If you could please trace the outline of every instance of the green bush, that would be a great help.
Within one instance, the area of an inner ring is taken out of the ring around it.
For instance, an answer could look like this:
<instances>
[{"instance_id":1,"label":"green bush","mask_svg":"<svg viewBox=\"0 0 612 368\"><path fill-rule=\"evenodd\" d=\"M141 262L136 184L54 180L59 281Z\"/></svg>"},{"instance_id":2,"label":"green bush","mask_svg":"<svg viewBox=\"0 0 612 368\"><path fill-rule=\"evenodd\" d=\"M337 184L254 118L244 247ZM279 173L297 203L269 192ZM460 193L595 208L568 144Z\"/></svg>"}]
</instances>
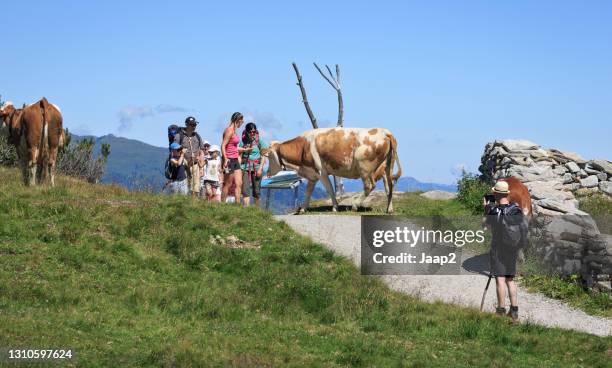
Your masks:
<instances>
[{"instance_id":1,"label":"green bush","mask_svg":"<svg viewBox=\"0 0 612 368\"><path fill-rule=\"evenodd\" d=\"M461 178L458 182L458 195L456 199L475 214L481 214L483 210L482 201L483 196L490 192L490 185L484 181L476 174L464 172Z\"/></svg>"},{"instance_id":2,"label":"green bush","mask_svg":"<svg viewBox=\"0 0 612 368\"><path fill-rule=\"evenodd\" d=\"M603 194L594 194L594 195L578 198L580 210L584 211L590 214L596 222L600 232L607 234L612 234L612 200L607 196Z\"/></svg>"},{"instance_id":3,"label":"green bush","mask_svg":"<svg viewBox=\"0 0 612 368\"><path fill-rule=\"evenodd\" d=\"M579 198L579 208L584 211L594 216L607 216L612 214L612 200L608 197L602 194Z\"/></svg>"},{"instance_id":4,"label":"green bush","mask_svg":"<svg viewBox=\"0 0 612 368\"><path fill-rule=\"evenodd\" d=\"M110 151L110 145L103 143L100 148L100 152L97 156L94 154L95 140L92 138L86 138L76 142L72 142L71 135L67 129L65 129L65 140L64 147L58 152L57 165L57 169L59 173L66 175L83 179L91 183L97 183L102 179Z\"/></svg>"},{"instance_id":5,"label":"green bush","mask_svg":"<svg viewBox=\"0 0 612 368\"><path fill-rule=\"evenodd\" d=\"M14 146L10 144L7 140L6 136L0 133L0 166L13 167L17 165L17 155Z\"/></svg>"}]
</instances>

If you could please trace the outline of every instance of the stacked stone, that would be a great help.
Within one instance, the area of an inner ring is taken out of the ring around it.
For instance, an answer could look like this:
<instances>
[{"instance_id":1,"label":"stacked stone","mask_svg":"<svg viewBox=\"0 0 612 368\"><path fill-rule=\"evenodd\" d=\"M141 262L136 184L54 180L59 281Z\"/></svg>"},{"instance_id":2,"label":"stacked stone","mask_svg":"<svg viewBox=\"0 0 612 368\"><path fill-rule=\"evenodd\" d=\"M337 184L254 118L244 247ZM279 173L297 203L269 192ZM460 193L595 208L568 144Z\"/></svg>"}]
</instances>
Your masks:
<instances>
[{"instance_id":1,"label":"stacked stone","mask_svg":"<svg viewBox=\"0 0 612 368\"><path fill-rule=\"evenodd\" d=\"M537 250L546 263L562 274L580 273L585 277L594 274L612 274L612 247L605 236L600 233L594 220L585 212L580 210L574 194L604 193L608 197L612 196L612 162L605 160L595 160L587 161L575 153L552 149L547 150L532 142L524 140L501 140L486 144L479 169L484 179L492 183L497 179L512 176L520 180L528 187L533 201L534 225L540 239Z\"/></svg>"},{"instance_id":2,"label":"stacked stone","mask_svg":"<svg viewBox=\"0 0 612 368\"><path fill-rule=\"evenodd\" d=\"M487 179L493 180L499 177L514 176L525 182L538 181L555 182L559 189L574 191L578 194L587 194L599 192L612 197L612 163L607 160L586 160L576 153L552 149L545 150L535 143L524 140L501 140L487 144L482 158L480 170Z\"/></svg>"}]
</instances>

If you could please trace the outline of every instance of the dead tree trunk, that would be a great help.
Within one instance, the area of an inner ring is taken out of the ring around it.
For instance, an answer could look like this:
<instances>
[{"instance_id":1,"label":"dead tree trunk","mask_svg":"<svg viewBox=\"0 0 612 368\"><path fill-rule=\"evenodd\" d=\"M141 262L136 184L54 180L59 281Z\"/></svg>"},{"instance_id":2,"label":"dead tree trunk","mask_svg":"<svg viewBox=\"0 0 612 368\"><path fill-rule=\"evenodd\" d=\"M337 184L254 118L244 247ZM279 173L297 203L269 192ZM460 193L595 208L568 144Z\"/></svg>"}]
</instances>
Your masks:
<instances>
[{"instance_id":1,"label":"dead tree trunk","mask_svg":"<svg viewBox=\"0 0 612 368\"><path fill-rule=\"evenodd\" d=\"M325 74L319 67L316 63L313 63L315 67L326 81L336 90L338 98L338 116L337 127L343 127L343 100L340 82L340 68L338 64L335 65L336 71L336 75L335 78L329 66L325 65L326 68L329 74L329 79ZM340 195L344 193L344 189L343 185L342 178L334 176L334 185L336 194Z\"/></svg>"},{"instance_id":2,"label":"dead tree trunk","mask_svg":"<svg viewBox=\"0 0 612 368\"><path fill-rule=\"evenodd\" d=\"M295 62L292 63L292 64L295 71L297 77L298 83L297 83L300 88L301 93L303 102L310 120L312 125L314 129L317 129L318 127L316 119L311 109L308 101L307 98L306 92L302 81L302 77Z\"/></svg>"}]
</instances>

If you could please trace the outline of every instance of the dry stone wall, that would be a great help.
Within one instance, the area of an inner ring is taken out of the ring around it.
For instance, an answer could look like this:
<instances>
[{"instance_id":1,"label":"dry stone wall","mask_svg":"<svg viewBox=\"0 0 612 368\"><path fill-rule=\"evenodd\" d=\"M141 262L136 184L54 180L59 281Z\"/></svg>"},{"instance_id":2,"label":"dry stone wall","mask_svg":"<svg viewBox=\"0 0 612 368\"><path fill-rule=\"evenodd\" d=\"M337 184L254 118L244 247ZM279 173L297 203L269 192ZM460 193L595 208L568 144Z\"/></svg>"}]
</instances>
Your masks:
<instances>
[{"instance_id":1,"label":"dry stone wall","mask_svg":"<svg viewBox=\"0 0 612 368\"><path fill-rule=\"evenodd\" d=\"M522 181L530 191L534 207L534 217L532 229L539 240L536 250L543 260L558 272L564 274L579 273L588 279L594 274L612 274L612 248L608 240L609 236L601 234L593 218L587 213L579 209L575 194L601 193L609 198L612 194L612 163L607 160L586 160L576 153L552 149L544 149L532 142L524 140L500 140L486 144L479 169L484 180L493 183L496 179L513 176Z\"/></svg>"}]
</instances>

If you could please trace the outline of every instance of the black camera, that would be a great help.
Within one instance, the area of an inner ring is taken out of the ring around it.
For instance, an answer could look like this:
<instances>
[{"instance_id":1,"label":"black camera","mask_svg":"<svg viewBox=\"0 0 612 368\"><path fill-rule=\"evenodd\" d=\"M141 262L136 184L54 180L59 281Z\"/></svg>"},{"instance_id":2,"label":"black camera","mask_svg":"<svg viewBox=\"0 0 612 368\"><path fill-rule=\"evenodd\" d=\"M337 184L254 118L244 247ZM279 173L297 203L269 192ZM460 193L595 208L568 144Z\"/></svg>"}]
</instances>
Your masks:
<instances>
[{"instance_id":1,"label":"black camera","mask_svg":"<svg viewBox=\"0 0 612 368\"><path fill-rule=\"evenodd\" d=\"M492 194L487 194L489 195L485 195L484 198L487 204L495 204L496 200L495 201L495 196Z\"/></svg>"}]
</instances>

